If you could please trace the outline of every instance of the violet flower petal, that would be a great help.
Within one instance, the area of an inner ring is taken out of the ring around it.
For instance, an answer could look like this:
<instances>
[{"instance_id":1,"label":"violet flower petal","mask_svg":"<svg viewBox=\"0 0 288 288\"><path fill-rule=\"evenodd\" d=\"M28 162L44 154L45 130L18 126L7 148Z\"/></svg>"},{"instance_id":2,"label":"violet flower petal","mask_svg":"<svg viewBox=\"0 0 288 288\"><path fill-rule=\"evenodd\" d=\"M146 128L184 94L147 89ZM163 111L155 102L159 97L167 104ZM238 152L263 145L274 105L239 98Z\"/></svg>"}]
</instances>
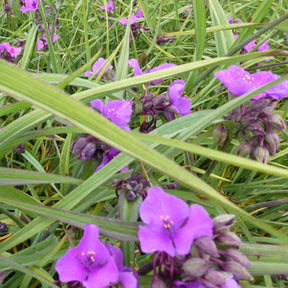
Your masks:
<instances>
[{"instance_id":1,"label":"violet flower petal","mask_svg":"<svg viewBox=\"0 0 288 288\"><path fill-rule=\"evenodd\" d=\"M177 113L178 113L184 116L189 114L191 113L190 109L191 105L191 100L185 97L181 96L184 91L185 85L185 81L183 80L177 80L170 84L168 89L169 95L169 99L172 106L176 109Z\"/></svg>"}]
</instances>

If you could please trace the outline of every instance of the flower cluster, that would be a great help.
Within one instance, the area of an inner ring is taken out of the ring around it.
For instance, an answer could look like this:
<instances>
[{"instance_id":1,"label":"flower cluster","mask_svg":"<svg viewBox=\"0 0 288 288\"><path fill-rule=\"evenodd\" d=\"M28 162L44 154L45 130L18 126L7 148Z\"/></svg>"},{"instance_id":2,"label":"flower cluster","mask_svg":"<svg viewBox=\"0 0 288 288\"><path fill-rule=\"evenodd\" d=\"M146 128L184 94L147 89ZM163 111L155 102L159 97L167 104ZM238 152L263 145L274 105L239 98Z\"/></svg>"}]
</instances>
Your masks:
<instances>
[{"instance_id":1,"label":"flower cluster","mask_svg":"<svg viewBox=\"0 0 288 288\"><path fill-rule=\"evenodd\" d=\"M138 274L132 269L123 265L123 256L122 252L119 248L107 243L103 244L99 239L99 229L96 225L86 224L84 228L84 234L79 244L74 248L69 247L69 249L67 253L57 261L55 268L59 275L60 281L65 283L73 281L77 281L87 288L103 288L109 286L121 284L125 288L138 288Z\"/></svg>"},{"instance_id":2,"label":"flower cluster","mask_svg":"<svg viewBox=\"0 0 288 288\"><path fill-rule=\"evenodd\" d=\"M251 104L247 103L233 110L225 118L233 124L232 128L227 128L222 125L214 131L214 137L217 143L222 146L229 134L235 135L240 141L241 145L238 147L237 154L245 157L248 155L253 159L266 164L270 155L275 155L278 149L280 140L279 136L274 130L283 131L287 128L282 117L273 113L276 105L275 101L288 96L288 81L284 81L279 84L274 86L259 94L252 99ZM264 71L252 74L239 67L232 65L227 70L223 70L215 73L215 77L219 79L227 88L230 93L235 96L240 96L275 80L280 77L269 71Z\"/></svg>"},{"instance_id":3,"label":"flower cluster","mask_svg":"<svg viewBox=\"0 0 288 288\"><path fill-rule=\"evenodd\" d=\"M177 114L184 116L190 114L191 100L182 95L184 91L185 85L185 80L176 80L170 84L168 88L168 93L161 94L154 97L152 93L148 93L148 84L146 87L146 94L139 99L141 100L140 104L135 104L136 113L141 114L146 116L143 122L140 127L140 132L146 133L151 131L156 128L156 125L159 113L163 114L166 121L171 121L175 119ZM129 66L134 69L135 76L137 76L149 73L158 71L176 66L176 64L170 63L164 63L151 69L150 67L143 73L136 58L128 61ZM156 85L164 80L160 78L150 82L151 85Z\"/></svg>"},{"instance_id":4,"label":"flower cluster","mask_svg":"<svg viewBox=\"0 0 288 288\"><path fill-rule=\"evenodd\" d=\"M85 136L79 138L74 141L71 148L71 152L76 154L76 157L83 160L85 162L91 159L98 161L102 161L100 165L97 167L96 172L102 168L116 156L120 151L104 143L98 139L94 137L90 136ZM99 99L97 99L90 102L91 108L100 113L115 124L125 130L130 131L129 123L132 112L132 106L129 100L116 100L110 101L105 104Z\"/></svg>"},{"instance_id":5,"label":"flower cluster","mask_svg":"<svg viewBox=\"0 0 288 288\"><path fill-rule=\"evenodd\" d=\"M239 287L236 281L244 279L251 280L252 277L246 269L250 264L247 258L238 251L242 241L231 230L231 226L235 223L233 215L225 215L219 216L212 220L205 209L201 206L197 204L189 206L183 201L176 197L166 193L158 187L153 187L148 190L147 195L140 208L140 214L141 218L146 225L139 227L138 237L139 237L141 249L144 253L154 253L156 252L152 267L154 276L151 287L165 287L172 283L174 287L188 288L192 287L207 288L228 288Z\"/></svg>"}]
</instances>

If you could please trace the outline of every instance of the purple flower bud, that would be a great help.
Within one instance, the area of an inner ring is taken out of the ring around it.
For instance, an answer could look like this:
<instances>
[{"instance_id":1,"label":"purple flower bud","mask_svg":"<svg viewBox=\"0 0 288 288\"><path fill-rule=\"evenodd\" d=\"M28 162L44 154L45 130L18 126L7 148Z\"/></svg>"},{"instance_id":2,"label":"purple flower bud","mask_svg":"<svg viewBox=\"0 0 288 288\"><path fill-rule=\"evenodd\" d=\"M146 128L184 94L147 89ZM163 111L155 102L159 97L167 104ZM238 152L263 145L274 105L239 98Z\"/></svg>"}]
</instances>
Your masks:
<instances>
[{"instance_id":1,"label":"purple flower bud","mask_svg":"<svg viewBox=\"0 0 288 288\"><path fill-rule=\"evenodd\" d=\"M252 148L252 144L249 142L245 142L247 143L243 143L238 146L237 151L237 155L243 157L247 157L250 153Z\"/></svg>"},{"instance_id":2,"label":"purple flower bud","mask_svg":"<svg viewBox=\"0 0 288 288\"><path fill-rule=\"evenodd\" d=\"M196 258L191 258L184 262L183 267L183 268L185 275L198 278L202 276L207 272L210 267L210 263L204 259L202 258L198 258L194 257Z\"/></svg>"},{"instance_id":3,"label":"purple flower bud","mask_svg":"<svg viewBox=\"0 0 288 288\"><path fill-rule=\"evenodd\" d=\"M270 155L275 155L279 147L280 139L279 135L274 131L272 130L265 135L264 140L264 145L268 150Z\"/></svg>"},{"instance_id":4,"label":"purple flower bud","mask_svg":"<svg viewBox=\"0 0 288 288\"><path fill-rule=\"evenodd\" d=\"M80 153L82 150L87 144L87 138L85 137L81 137L77 139L72 143L71 152L72 153Z\"/></svg>"},{"instance_id":5,"label":"purple flower bud","mask_svg":"<svg viewBox=\"0 0 288 288\"><path fill-rule=\"evenodd\" d=\"M226 128L225 128L223 124L220 125L220 126L213 131L213 136L214 140L217 145L222 147L224 144L228 136L228 132Z\"/></svg>"},{"instance_id":6,"label":"purple flower bud","mask_svg":"<svg viewBox=\"0 0 288 288\"><path fill-rule=\"evenodd\" d=\"M286 129L286 125L283 119L280 115L276 114L272 114L268 119L270 125L274 128L282 132Z\"/></svg>"},{"instance_id":7,"label":"purple flower bud","mask_svg":"<svg viewBox=\"0 0 288 288\"><path fill-rule=\"evenodd\" d=\"M232 226L236 223L235 216L236 215L230 214L223 214L218 216L214 218L213 217L214 228L214 232L217 232L229 229Z\"/></svg>"},{"instance_id":8,"label":"purple flower bud","mask_svg":"<svg viewBox=\"0 0 288 288\"><path fill-rule=\"evenodd\" d=\"M224 245L229 247L233 247L238 248L241 246L241 239L234 233L230 231L223 231L225 232L221 232L215 239L215 241L217 244Z\"/></svg>"},{"instance_id":9,"label":"purple flower bud","mask_svg":"<svg viewBox=\"0 0 288 288\"><path fill-rule=\"evenodd\" d=\"M201 237L197 239L196 238L195 245L199 251L205 254L207 254L213 257L218 258L219 256L216 245L215 244L213 240L209 237Z\"/></svg>"},{"instance_id":10,"label":"purple flower bud","mask_svg":"<svg viewBox=\"0 0 288 288\"><path fill-rule=\"evenodd\" d=\"M175 113L173 107L169 106L171 107L168 107L168 108L164 110L163 114L165 119L169 122L175 120L176 118Z\"/></svg>"},{"instance_id":11,"label":"purple flower bud","mask_svg":"<svg viewBox=\"0 0 288 288\"><path fill-rule=\"evenodd\" d=\"M154 107L157 106L155 107L159 106L163 106L164 103L166 99L166 96L162 94L161 94L157 96L152 99L152 102Z\"/></svg>"},{"instance_id":12,"label":"purple flower bud","mask_svg":"<svg viewBox=\"0 0 288 288\"><path fill-rule=\"evenodd\" d=\"M217 271L213 269L209 269L207 273L205 275L203 281L204 279L208 282L217 287L221 286L225 284L226 280L227 277L224 276L227 276L222 273L224 272Z\"/></svg>"},{"instance_id":13,"label":"purple flower bud","mask_svg":"<svg viewBox=\"0 0 288 288\"><path fill-rule=\"evenodd\" d=\"M151 283L150 288L166 288L168 287L164 281L156 274L155 274Z\"/></svg>"},{"instance_id":14,"label":"purple flower bud","mask_svg":"<svg viewBox=\"0 0 288 288\"><path fill-rule=\"evenodd\" d=\"M8 230L7 224L3 222L0 222L0 234L6 233Z\"/></svg>"},{"instance_id":15,"label":"purple flower bud","mask_svg":"<svg viewBox=\"0 0 288 288\"><path fill-rule=\"evenodd\" d=\"M25 151L25 145L26 144L22 143L21 144L15 147L16 152L19 153L24 153Z\"/></svg>"},{"instance_id":16,"label":"purple flower bud","mask_svg":"<svg viewBox=\"0 0 288 288\"><path fill-rule=\"evenodd\" d=\"M228 262L224 262L222 266L223 270L228 272L232 273L235 279L238 280L252 280L253 278L249 272L240 264L236 262L232 261L226 261Z\"/></svg>"},{"instance_id":17,"label":"purple flower bud","mask_svg":"<svg viewBox=\"0 0 288 288\"><path fill-rule=\"evenodd\" d=\"M269 153L268 149L263 146L258 146L253 148L250 154L251 158L259 162L266 164L268 161L269 157Z\"/></svg>"},{"instance_id":18,"label":"purple flower bud","mask_svg":"<svg viewBox=\"0 0 288 288\"><path fill-rule=\"evenodd\" d=\"M85 147L81 152L79 156L80 158L81 160L82 158L83 162L85 162L91 159L96 150L96 147L94 143L88 143Z\"/></svg>"},{"instance_id":19,"label":"purple flower bud","mask_svg":"<svg viewBox=\"0 0 288 288\"><path fill-rule=\"evenodd\" d=\"M236 262L242 265L242 266L247 267L251 266L251 264L248 258L238 250L232 249L229 249L218 252L227 260L231 260Z\"/></svg>"},{"instance_id":20,"label":"purple flower bud","mask_svg":"<svg viewBox=\"0 0 288 288\"><path fill-rule=\"evenodd\" d=\"M257 122L253 122L247 127L246 128L247 130L252 131L255 136L263 136L265 135L265 131L263 127L258 123Z\"/></svg>"},{"instance_id":21,"label":"purple flower bud","mask_svg":"<svg viewBox=\"0 0 288 288\"><path fill-rule=\"evenodd\" d=\"M269 98L262 98L264 99L259 99L252 102L250 106L250 109L251 111L259 113L263 111L263 110L271 105L271 101L273 101Z\"/></svg>"}]
</instances>

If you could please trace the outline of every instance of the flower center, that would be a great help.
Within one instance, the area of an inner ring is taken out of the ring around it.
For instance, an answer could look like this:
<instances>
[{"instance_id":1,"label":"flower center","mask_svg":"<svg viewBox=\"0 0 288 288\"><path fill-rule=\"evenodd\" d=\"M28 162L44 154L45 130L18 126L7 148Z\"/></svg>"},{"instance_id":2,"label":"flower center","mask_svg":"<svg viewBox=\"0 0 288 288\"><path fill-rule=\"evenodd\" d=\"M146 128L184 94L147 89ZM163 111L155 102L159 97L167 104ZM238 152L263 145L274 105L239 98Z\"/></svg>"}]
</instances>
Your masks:
<instances>
[{"instance_id":1,"label":"flower center","mask_svg":"<svg viewBox=\"0 0 288 288\"><path fill-rule=\"evenodd\" d=\"M243 78L243 80L250 82L254 80L254 77L250 75L246 74Z\"/></svg>"},{"instance_id":2,"label":"flower center","mask_svg":"<svg viewBox=\"0 0 288 288\"><path fill-rule=\"evenodd\" d=\"M164 230L168 232L169 234L173 234L174 232L174 223L171 219L170 221L170 216L166 215L164 218L164 216L160 216L160 218L162 221Z\"/></svg>"},{"instance_id":3,"label":"flower center","mask_svg":"<svg viewBox=\"0 0 288 288\"><path fill-rule=\"evenodd\" d=\"M87 253L83 252L81 253L80 260L81 264L86 267L89 271L93 270L96 265L96 262L95 257L96 253L93 251L88 251Z\"/></svg>"}]
</instances>

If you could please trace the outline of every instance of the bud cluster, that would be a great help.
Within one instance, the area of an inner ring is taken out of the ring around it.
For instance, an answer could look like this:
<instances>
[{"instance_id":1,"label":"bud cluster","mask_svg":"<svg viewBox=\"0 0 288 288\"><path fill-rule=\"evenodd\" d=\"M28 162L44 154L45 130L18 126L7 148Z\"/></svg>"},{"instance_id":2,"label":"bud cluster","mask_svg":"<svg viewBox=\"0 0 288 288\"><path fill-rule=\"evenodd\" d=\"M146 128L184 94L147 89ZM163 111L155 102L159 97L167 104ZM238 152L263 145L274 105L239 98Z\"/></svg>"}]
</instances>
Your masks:
<instances>
[{"instance_id":1,"label":"bud cluster","mask_svg":"<svg viewBox=\"0 0 288 288\"><path fill-rule=\"evenodd\" d=\"M276 103L270 98L263 98L261 99L255 100L248 106L245 104L233 110L227 115L227 119L233 124L233 128L228 128L222 124L214 132L214 138L217 144L220 145L225 142L228 134L235 135L239 140L241 144L239 146L237 150L237 154L243 157L249 156L255 160L266 164L270 156L275 155L279 147L280 139L278 134L275 130L282 132L286 129L285 123L281 116L273 113Z\"/></svg>"},{"instance_id":2,"label":"bud cluster","mask_svg":"<svg viewBox=\"0 0 288 288\"><path fill-rule=\"evenodd\" d=\"M140 196L141 196L145 197L147 193L147 189L149 186L149 180L145 179L142 173L135 174L135 172L132 172L131 177L127 179L113 181L112 184L116 189L116 194L120 189L120 193L126 193L126 197L129 202L133 202L134 201Z\"/></svg>"},{"instance_id":3,"label":"bud cluster","mask_svg":"<svg viewBox=\"0 0 288 288\"><path fill-rule=\"evenodd\" d=\"M168 284L173 283L173 287L184 288L198 286L196 287L218 288L229 287L228 282L233 282L236 287L240 287L235 280L252 280L252 275L245 269L250 266L249 259L238 250L241 245L241 240L236 234L232 232L231 228L235 221L234 215L221 215L213 219L214 226L213 231L213 237L203 237L197 238L194 242L189 255L183 256L177 255L173 258L163 252L158 252L155 257L154 262L154 278L151 287L172 287Z\"/></svg>"},{"instance_id":4,"label":"bud cluster","mask_svg":"<svg viewBox=\"0 0 288 288\"><path fill-rule=\"evenodd\" d=\"M144 133L148 133L156 128L157 118L158 120L158 114L162 113L166 121L171 121L175 119L177 112L175 108L169 102L169 98L167 93L158 95L154 98L153 93L147 93L142 97L140 99L142 103L134 105L136 114L140 110L140 114L145 115L144 121L140 126L140 132Z\"/></svg>"},{"instance_id":5,"label":"bud cluster","mask_svg":"<svg viewBox=\"0 0 288 288\"><path fill-rule=\"evenodd\" d=\"M92 159L92 160L97 161L102 161L105 155L109 153L111 146L108 145L102 142L98 139L94 137L90 136L86 136L88 137L82 137L78 138L72 143L71 152L71 153L75 153L77 159L80 159L84 161L82 162L86 162Z\"/></svg>"}]
</instances>

